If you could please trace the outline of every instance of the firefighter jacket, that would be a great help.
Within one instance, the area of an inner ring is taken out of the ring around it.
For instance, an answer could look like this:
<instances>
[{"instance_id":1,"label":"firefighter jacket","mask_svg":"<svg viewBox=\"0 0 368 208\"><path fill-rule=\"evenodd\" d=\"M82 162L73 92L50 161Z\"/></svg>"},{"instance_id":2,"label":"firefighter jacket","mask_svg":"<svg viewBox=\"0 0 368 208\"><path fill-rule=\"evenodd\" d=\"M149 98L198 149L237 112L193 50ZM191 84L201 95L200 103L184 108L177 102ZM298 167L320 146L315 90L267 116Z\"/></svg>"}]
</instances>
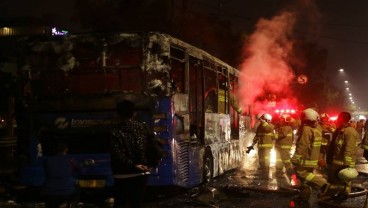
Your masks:
<instances>
[{"instance_id":1,"label":"firefighter jacket","mask_svg":"<svg viewBox=\"0 0 368 208\"><path fill-rule=\"evenodd\" d=\"M322 138L322 133L320 129L316 127L312 127L308 125L302 124L298 138L296 144L296 149L294 154L291 160L293 164L300 167L309 168L313 168L317 167L319 157Z\"/></svg>"},{"instance_id":2,"label":"firefighter jacket","mask_svg":"<svg viewBox=\"0 0 368 208\"><path fill-rule=\"evenodd\" d=\"M368 130L365 131L365 132L361 146L361 148L365 149L364 150L368 151L368 132L367 134Z\"/></svg>"},{"instance_id":3,"label":"firefighter jacket","mask_svg":"<svg viewBox=\"0 0 368 208\"><path fill-rule=\"evenodd\" d=\"M357 131L352 127L351 127L347 125L336 130L331 144L330 153L332 156L332 163L338 165L342 165L351 167L355 167L356 153L357 155L358 147L359 135Z\"/></svg>"},{"instance_id":4,"label":"firefighter jacket","mask_svg":"<svg viewBox=\"0 0 368 208\"><path fill-rule=\"evenodd\" d=\"M322 145L327 146L332 141L332 137L334 132L336 128L333 124L328 123L324 122L320 122L319 125L320 130L321 128L322 134Z\"/></svg>"},{"instance_id":5,"label":"firefighter jacket","mask_svg":"<svg viewBox=\"0 0 368 208\"><path fill-rule=\"evenodd\" d=\"M256 135L254 139L253 140L253 144L258 143L258 148L272 148L273 146L274 130L274 126L271 124L265 121L261 121L261 122L258 126L256 131Z\"/></svg>"},{"instance_id":6,"label":"firefighter jacket","mask_svg":"<svg viewBox=\"0 0 368 208\"><path fill-rule=\"evenodd\" d=\"M291 125L281 125L276 131L275 137L276 141L275 143L275 147L281 149L291 149L292 144L293 140L293 129Z\"/></svg>"}]
</instances>

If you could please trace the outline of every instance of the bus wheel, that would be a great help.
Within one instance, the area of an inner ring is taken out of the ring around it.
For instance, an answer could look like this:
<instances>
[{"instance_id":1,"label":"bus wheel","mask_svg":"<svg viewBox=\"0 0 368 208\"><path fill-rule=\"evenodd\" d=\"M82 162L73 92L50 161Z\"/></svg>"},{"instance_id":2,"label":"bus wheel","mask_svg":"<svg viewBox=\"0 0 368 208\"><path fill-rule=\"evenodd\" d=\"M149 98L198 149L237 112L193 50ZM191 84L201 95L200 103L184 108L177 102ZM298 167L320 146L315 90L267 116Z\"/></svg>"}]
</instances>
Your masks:
<instances>
[{"instance_id":1,"label":"bus wheel","mask_svg":"<svg viewBox=\"0 0 368 208\"><path fill-rule=\"evenodd\" d=\"M206 150L204 157L203 172L203 179L204 183L207 183L211 181L213 177L213 158L210 150Z\"/></svg>"}]
</instances>

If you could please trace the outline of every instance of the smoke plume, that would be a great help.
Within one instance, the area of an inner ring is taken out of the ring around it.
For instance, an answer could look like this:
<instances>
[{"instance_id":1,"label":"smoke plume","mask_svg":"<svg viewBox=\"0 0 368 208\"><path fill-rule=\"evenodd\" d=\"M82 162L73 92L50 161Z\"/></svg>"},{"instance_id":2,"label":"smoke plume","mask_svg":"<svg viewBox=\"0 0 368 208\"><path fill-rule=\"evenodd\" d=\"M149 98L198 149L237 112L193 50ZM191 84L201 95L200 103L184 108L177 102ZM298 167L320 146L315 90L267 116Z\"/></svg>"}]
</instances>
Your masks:
<instances>
[{"instance_id":1,"label":"smoke plume","mask_svg":"<svg viewBox=\"0 0 368 208\"><path fill-rule=\"evenodd\" d=\"M289 64L292 57L293 47L294 42L293 35L297 18L301 16L302 10L306 8L315 12L315 7L311 0L301 0L294 5L289 7L270 19L261 18L256 24L254 33L250 35L247 41L244 45L243 52L244 59L240 66L241 73L240 80L240 86L239 93L240 103L243 107L251 104L256 112L264 111L264 107L270 102L269 96L274 100L278 100L281 98L274 96L282 94L294 102L295 101L290 90L290 85L295 79L295 75Z\"/></svg>"}]
</instances>

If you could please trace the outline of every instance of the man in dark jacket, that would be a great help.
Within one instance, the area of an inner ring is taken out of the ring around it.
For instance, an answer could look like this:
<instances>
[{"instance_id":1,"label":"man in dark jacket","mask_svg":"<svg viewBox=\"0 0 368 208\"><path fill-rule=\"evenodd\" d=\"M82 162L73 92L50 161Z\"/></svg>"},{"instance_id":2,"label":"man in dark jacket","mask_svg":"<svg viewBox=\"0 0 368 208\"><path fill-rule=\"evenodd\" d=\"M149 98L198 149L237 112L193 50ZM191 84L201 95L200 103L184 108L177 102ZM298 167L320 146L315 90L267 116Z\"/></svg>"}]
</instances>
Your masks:
<instances>
[{"instance_id":1,"label":"man in dark jacket","mask_svg":"<svg viewBox=\"0 0 368 208\"><path fill-rule=\"evenodd\" d=\"M121 119L121 122L113 129L110 143L111 145L111 163L115 185L115 202L114 207L120 207L127 204L131 207L141 207L142 200L147 182L148 178L149 170L147 163L146 151L147 143L147 137L149 133L144 123L133 120L134 114L134 106L133 102L126 100L117 103L117 112Z\"/></svg>"}]
</instances>

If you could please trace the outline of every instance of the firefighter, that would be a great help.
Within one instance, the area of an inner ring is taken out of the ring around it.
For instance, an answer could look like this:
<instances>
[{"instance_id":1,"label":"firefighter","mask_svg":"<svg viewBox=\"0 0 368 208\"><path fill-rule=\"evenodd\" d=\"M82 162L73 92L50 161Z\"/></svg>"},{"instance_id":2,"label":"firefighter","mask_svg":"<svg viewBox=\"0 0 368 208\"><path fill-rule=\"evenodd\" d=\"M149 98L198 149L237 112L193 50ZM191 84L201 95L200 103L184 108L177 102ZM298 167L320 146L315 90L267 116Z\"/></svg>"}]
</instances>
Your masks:
<instances>
[{"instance_id":1,"label":"firefighter","mask_svg":"<svg viewBox=\"0 0 368 208\"><path fill-rule=\"evenodd\" d=\"M364 151L363 155L366 160L368 160L368 129L366 123L367 125L367 121L366 121L364 129L365 129L365 131L362 142L360 146Z\"/></svg>"},{"instance_id":2,"label":"firefighter","mask_svg":"<svg viewBox=\"0 0 368 208\"><path fill-rule=\"evenodd\" d=\"M317 166L322 138L322 134L321 130L317 126L319 116L317 112L310 108L306 108L308 109L303 110L301 117L302 122L299 131L298 138L296 144L296 149L291 161L294 166L294 170L296 173L297 178L301 181L301 189L298 197L297 197L295 202L298 203L298 206L303 206L307 207L309 206L308 202L311 194L312 188L321 190L321 192L325 192L327 190L328 186L326 179L319 175L315 175L313 172Z\"/></svg>"},{"instance_id":3,"label":"firefighter","mask_svg":"<svg viewBox=\"0 0 368 208\"><path fill-rule=\"evenodd\" d=\"M361 140L363 138L364 128L364 121L366 120L362 119L358 119L360 120L356 122L356 124L355 128L359 134L359 139Z\"/></svg>"},{"instance_id":4,"label":"firefighter","mask_svg":"<svg viewBox=\"0 0 368 208\"><path fill-rule=\"evenodd\" d=\"M250 146L253 147L257 143L258 151L259 166L266 176L268 176L270 164L270 152L273 146L274 130L274 126L270 123L273 117L269 114L264 114L259 119L260 123L257 128L256 133L256 134L253 140L253 144Z\"/></svg>"},{"instance_id":5,"label":"firefighter","mask_svg":"<svg viewBox=\"0 0 368 208\"><path fill-rule=\"evenodd\" d=\"M275 137L276 141L275 143L276 157L276 175L281 178L284 174L283 170L284 166L287 174L292 172L292 167L290 159L290 153L293 141L293 120L289 114L283 114L279 117L280 121L278 128L277 127Z\"/></svg>"},{"instance_id":6,"label":"firefighter","mask_svg":"<svg viewBox=\"0 0 368 208\"><path fill-rule=\"evenodd\" d=\"M351 182L349 181L342 180L338 175L341 170L348 168L355 169L355 162L357 155L358 148L359 134L356 129L350 126L351 114L347 112L342 112L338 115L337 122L337 128L333 135L332 141L329 149L328 156L329 154L328 162L329 166L328 175L328 181L331 185L328 195L333 195L341 199L346 199L348 195L351 191Z\"/></svg>"},{"instance_id":7,"label":"firefighter","mask_svg":"<svg viewBox=\"0 0 368 208\"><path fill-rule=\"evenodd\" d=\"M321 113L320 116L319 126L322 132L322 140L319 158L318 162L318 166L322 168L325 168L326 166L326 153L329 148L329 146L331 142L333 133L335 131L336 127L333 123L330 122L330 118L328 114L326 113Z\"/></svg>"}]
</instances>

